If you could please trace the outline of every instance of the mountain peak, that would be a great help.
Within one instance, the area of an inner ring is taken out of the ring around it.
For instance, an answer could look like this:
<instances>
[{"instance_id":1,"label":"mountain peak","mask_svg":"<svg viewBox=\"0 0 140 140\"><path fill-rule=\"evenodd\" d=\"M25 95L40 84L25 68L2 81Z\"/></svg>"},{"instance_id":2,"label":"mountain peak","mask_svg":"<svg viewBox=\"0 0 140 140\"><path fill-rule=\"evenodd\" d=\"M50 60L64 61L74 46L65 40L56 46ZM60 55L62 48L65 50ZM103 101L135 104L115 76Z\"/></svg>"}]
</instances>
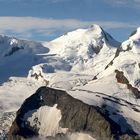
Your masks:
<instances>
[{"instance_id":1,"label":"mountain peak","mask_svg":"<svg viewBox=\"0 0 140 140\"><path fill-rule=\"evenodd\" d=\"M45 46L46 46L50 49L50 53L53 53L61 55L63 53L64 55L64 53L68 54L66 51L72 50L72 52L76 52L80 53L79 56L83 56L81 55L83 54L87 54L87 52L88 50L91 45L94 50L98 48L100 48L99 49L98 53L102 47L103 48L105 46L108 48L114 47L118 46L119 43L114 39L98 25L97 24L93 24L87 29L78 29L74 31L68 33L48 43L50 44L47 44L46 42ZM70 53L69 51L69 54L73 54L74 53ZM80 52L84 52L82 54ZM96 51L95 54L97 54Z\"/></svg>"},{"instance_id":2,"label":"mountain peak","mask_svg":"<svg viewBox=\"0 0 140 140\"><path fill-rule=\"evenodd\" d=\"M140 39L140 27L138 27L131 35L129 38L129 39L136 40Z\"/></svg>"},{"instance_id":3,"label":"mountain peak","mask_svg":"<svg viewBox=\"0 0 140 140\"><path fill-rule=\"evenodd\" d=\"M100 33L102 33L102 29L99 25L95 24L92 24L89 28L89 30Z\"/></svg>"},{"instance_id":4,"label":"mountain peak","mask_svg":"<svg viewBox=\"0 0 140 140\"><path fill-rule=\"evenodd\" d=\"M140 27L139 27L133 32L132 32L128 40L124 41L122 44L122 49L125 50L130 50L134 53L140 53Z\"/></svg>"}]
</instances>

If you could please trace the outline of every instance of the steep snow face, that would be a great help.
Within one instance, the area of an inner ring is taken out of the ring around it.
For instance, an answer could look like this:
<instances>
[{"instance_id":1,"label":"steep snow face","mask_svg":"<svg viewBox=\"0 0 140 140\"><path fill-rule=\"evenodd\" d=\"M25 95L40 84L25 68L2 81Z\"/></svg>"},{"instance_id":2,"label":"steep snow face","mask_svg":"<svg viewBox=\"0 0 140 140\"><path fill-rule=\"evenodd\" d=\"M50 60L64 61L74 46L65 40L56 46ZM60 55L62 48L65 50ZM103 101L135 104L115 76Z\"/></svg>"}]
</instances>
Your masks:
<instances>
[{"instance_id":1,"label":"steep snow face","mask_svg":"<svg viewBox=\"0 0 140 140\"><path fill-rule=\"evenodd\" d=\"M26 122L29 122L31 127L37 127L34 129L39 129L39 135L46 137L49 136L54 136L59 133L64 133L64 135L67 131L67 129L66 128L62 128L59 126L59 122L61 119L61 111L56 108L58 106L56 105L52 106L54 107L45 106L41 107L36 111L32 112L34 111L29 112L25 114L24 119L28 121Z\"/></svg>"},{"instance_id":2,"label":"steep snow face","mask_svg":"<svg viewBox=\"0 0 140 140\"><path fill-rule=\"evenodd\" d=\"M140 27L138 28L137 29L132 36L130 36L128 40L122 43L122 46L123 50L129 50L133 52L134 53L140 53Z\"/></svg>"},{"instance_id":3,"label":"steep snow face","mask_svg":"<svg viewBox=\"0 0 140 140\"><path fill-rule=\"evenodd\" d=\"M110 69L112 69L112 71L116 71L114 70L117 69L121 71L123 71L124 75L128 80L131 85L139 89L140 91L140 74L139 76L140 70L140 28L137 28L136 32L134 32L132 36L130 36L128 40L124 41L121 46L119 50L118 48L118 53L116 57L113 61L113 63Z\"/></svg>"},{"instance_id":4,"label":"steep snow face","mask_svg":"<svg viewBox=\"0 0 140 140\"><path fill-rule=\"evenodd\" d=\"M119 43L116 41L108 34L102 30L100 26L96 25L92 25L89 29L79 29L75 31L71 32L68 33L50 42L51 43L49 43L44 44L50 48L50 53L53 54L57 54L67 59L76 59L79 57L83 57L83 59L88 59L99 53L102 48L107 48L105 49L112 47L118 47Z\"/></svg>"},{"instance_id":5,"label":"steep snow face","mask_svg":"<svg viewBox=\"0 0 140 140\"><path fill-rule=\"evenodd\" d=\"M136 40L140 39L140 28L139 26L136 30L136 31L133 35L129 37L129 39Z\"/></svg>"}]
</instances>

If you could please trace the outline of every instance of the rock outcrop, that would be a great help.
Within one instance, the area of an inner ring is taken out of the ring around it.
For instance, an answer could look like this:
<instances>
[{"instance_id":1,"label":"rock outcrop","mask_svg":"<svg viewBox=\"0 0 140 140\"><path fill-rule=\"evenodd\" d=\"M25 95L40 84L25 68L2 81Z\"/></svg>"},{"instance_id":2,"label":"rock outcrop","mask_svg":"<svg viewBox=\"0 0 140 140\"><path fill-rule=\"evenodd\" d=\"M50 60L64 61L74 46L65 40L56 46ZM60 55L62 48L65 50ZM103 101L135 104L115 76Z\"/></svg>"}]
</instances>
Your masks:
<instances>
[{"instance_id":1,"label":"rock outcrop","mask_svg":"<svg viewBox=\"0 0 140 140\"><path fill-rule=\"evenodd\" d=\"M69 95L64 91L59 90L46 87L42 87L35 91L37 92L27 99L25 101L19 110L18 110L16 119L13 123L9 132L9 140L21 140L31 138L35 136L39 136L40 130L39 126L41 122L39 117L34 119L34 125L32 125L32 122L29 122L29 116L33 116L35 114L33 113L40 109L39 108L47 106L48 107L54 107L54 105L58 105L56 107L61 113L61 118L59 122L59 127L66 130L64 133L60 132L61 131L55 133L55 136L49 136L45 138L50 140L55 138L56 139L61 136L65 138L67 134L76 133L85 133L90 135L92 137L97 139L95 140L116 140L120 139L120 136L123 135L121 132L120 126L110 119L107 114L106 115L102 109L102 108L91 106L84 103L74 98ZM46 114L46 118L47 116L49 114ZM54 117L53 115L50 117ZM46 134L48 133L50 132L46 132Z\"/></svg>"},{"instance_id":2,"label":"rock outcrop","mask_svg":"<svg viewBox=\"0 0 140 140\"><path fill-rule=\"evenodd\" d=\"M119 83L126 84L128 89L134 94L137 99L139 99L140 97L140 91L136 88L131 85L126 77L125 77L123 72L118 70L115 70L117 82Z\"/></svg>"}]
</instances>

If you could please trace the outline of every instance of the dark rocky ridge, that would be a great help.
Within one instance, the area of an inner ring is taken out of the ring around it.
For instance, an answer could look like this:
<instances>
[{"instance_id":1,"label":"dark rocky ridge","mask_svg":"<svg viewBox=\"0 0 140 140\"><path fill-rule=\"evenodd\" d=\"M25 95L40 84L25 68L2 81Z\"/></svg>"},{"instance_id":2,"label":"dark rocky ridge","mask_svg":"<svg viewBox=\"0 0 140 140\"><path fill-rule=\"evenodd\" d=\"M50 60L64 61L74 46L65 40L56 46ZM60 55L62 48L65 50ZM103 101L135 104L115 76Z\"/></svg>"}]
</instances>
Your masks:
<instances>
[{"instance_id":1,"label":"dark rocky ridge","mask_svg":"<svg viewBox=\"0 0 140 140\"><path fill-rule=\"evenodd\" d=\"M137 99L139 99L140 97L140 91L136 88L131 85L126 77L125 77L123 72L118 70L115 70L117 82L119 83L126 84L128 89L134 94Z\"/></svg>"},{"instance_id":2,"label":"dark rocky ridge","mask_svg":"<svg viewBox=\"0 0 140 140\"><path fill-rule=\"evenodd\" d=\"M69 95L64 91L54 89L46 87L42 87L37 90L37 92L27 99L25 101L19 110L18 110L16 119L13 123L9 132L9 136L8 140L21 140L29 138L36 136L38 136L38 131L36 128L32 128L29 124L25 123L26 120L23 120L24 114L35 109L39 109L42 106L48 106L53 107L55 103L56 104L58 109L62 111L61 112L62 117L59 123L62 128L68 128L69 133L76 132L84 132L90 134L90 135L98 140L117 140L121 139L122 140L126 140L123 138L132 138L132 140L135 140L135 138L122 134L120 127L120 126L110 119L108 116L101 108L88 105L74 98ZM55 138L48 138L45 140L49 139L50 140ZM20 125L24 123L24 127ZM134 133L130 135L137 135ZM61 134L63 138L63 135L65 138L65 135ZM128 131L126 134L130 134ZM42 97L41 101L40 97ZM57 140L57 135L56 138Z\"/></svg>"},{"instance_id":3,"label":"dark rocky ridge","mask_svg":"<svg viewBox=\"0 0 140 140\"><path fill-rule=\"evenodd\" d=\"M23 46L19 47L18 46L14 46L8 50L8 52L4 55L5 57L13 55L14 53L22 49L24 49L24 47Z\"/></svg>"}]
</instances>

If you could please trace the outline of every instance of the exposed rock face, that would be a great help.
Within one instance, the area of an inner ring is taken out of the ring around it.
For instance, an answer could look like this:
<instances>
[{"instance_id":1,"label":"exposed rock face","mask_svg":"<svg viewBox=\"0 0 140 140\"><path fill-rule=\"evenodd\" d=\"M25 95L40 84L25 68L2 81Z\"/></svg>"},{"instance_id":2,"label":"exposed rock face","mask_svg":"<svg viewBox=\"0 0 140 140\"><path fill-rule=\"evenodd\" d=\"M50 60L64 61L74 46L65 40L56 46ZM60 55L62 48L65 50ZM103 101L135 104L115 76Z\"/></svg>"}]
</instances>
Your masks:
<instances>
[{"instance_id":1,"label":"exposed rock face","mask_svg":"<svg viewBox=\"0 0 140 140\"><path fill-rule=\"evenodd\" d=\"M125 77L123 72L118 70L115 70L117 82L120 83L125 84L129 84L129 82L127 78Z\"/></svg>"},{"instance_id":2,"label":"exposed rock face","mask_svg":"<svg viewBox=\"0 0 140 140\"><path fill-rule=\"evenodd\" d=\"M140 91L136 88L131 85L126 77L125 77L123 72L118 70L115 70L117 82L119 83L126 84L128 89L131 91L132 91L132 92L135 96L138 100L140 97Z\"/></svg>"},{"instance_id":3,"label":"exposed rock face","mask_svg":"<svg viewBox=\"0 0 140 140\"><path fill-rule=\"evenodd\" d=\"M5 56L10 56L15 53L15 52L21 50L19 49L24 49L24 47L23 46L19 47L17 46L15 46L11 48L8 53L5 54Z\"/></svg>"},{"instance_id":4,"label":"exposed rock face","mask_svg":"<svg viewBox=\"0 0 140 140\"><path fill-rule=\"evenodd\" d=\"M54 89L46 87L42 87L37 90L37 92L27 99L25 101L17 113L17 116L14 122L11 127L9 134L9 140L21 140L31 138L39 135L39 129L37 125L31 126L25 118L25 113L26 115L29 111L30 112L30 116L32 116L31 112L33 112L41 107L46 106L53 107L56 103L57 105L57 110L58 108L61 112L61 116L62 115L61 119L59 122L60 127L63 128L67 128L67 132L64 134L59 134L59 133L55 135L55 138L60 137L60 136L65 137L67 133L82 132L89 134L92 137L97 139L98 140L118 140L121 134L121 131L119 125L118 125L109 118L107 114L105 114L103 110L100 108L88 105L74 98L69 95L64 91ZM52 137L48 138L46 138L50 140L54 138ZM37 122L38 118L36 118Z\"/></svg>"}]
</instances>

